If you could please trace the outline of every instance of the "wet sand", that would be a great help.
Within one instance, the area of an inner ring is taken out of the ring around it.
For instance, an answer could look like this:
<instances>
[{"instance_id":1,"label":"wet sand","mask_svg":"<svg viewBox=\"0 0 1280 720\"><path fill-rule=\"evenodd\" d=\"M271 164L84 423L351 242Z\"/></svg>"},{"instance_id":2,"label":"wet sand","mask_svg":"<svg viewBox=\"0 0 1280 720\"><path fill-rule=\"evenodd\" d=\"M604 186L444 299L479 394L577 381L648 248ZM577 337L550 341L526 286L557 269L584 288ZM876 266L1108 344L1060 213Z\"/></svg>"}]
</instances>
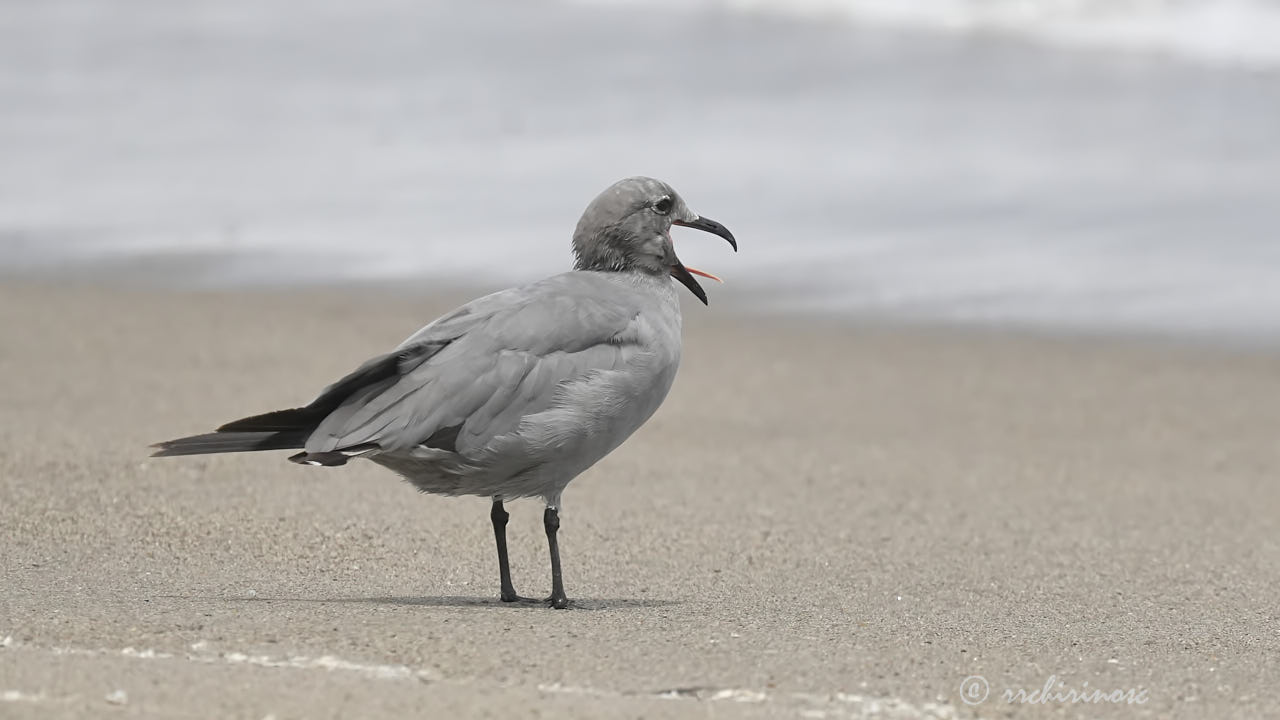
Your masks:
<instances>
[{"instance_id":1,"label":"wet sand","mask_svg":"<svg viewBox=\"0 0 1280 720\"><path fill-rule=\"evenodd\" d=\"M331 470L294 467L280 454L149 460L148 443L206 429L242 415L307 402L323 386L450 307L446 300L358 291L198 293L8 284L0 288L0 525L4 538L0 614L0 716L9 717L693 717L1262 717L1280 714L1273 681L1280 676L1280 486L1280 356L1169 344L848 325L794 326L733 315L723 304L687 308L685 363L672 395L657 416L620 450L573 483L566 494L561 539L571 611L500 604L486 500L425 497L372 463ZM517 589L538 596L550 589L539 504L513 503L510 536ZM1004 691L1037 690L1053 677L1066 689L1145 691L1143 704L1008 703ZM961 699L961 682L977 674L991 688L987 701L971 707Z\"/></svg>"}]
</instances>

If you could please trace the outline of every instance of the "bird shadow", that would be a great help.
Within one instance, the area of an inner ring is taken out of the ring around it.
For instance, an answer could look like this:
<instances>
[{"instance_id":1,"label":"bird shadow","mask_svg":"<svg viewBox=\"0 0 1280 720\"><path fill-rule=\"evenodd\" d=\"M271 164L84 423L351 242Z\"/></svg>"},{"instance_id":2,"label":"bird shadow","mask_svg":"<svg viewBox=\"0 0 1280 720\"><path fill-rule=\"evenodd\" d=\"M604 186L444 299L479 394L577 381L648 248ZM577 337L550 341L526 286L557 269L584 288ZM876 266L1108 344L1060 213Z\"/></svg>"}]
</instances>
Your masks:
<instances>
[{"instance_id":1,"label":"bird shadow","mask_svg":"<svg viewBox=\"0 0 1280 720\"><path fill-rule=\"evenodd\" d=\"M386 596L384 597L344 598L337 601L392 605L442 607L496 607L516 609L547 609L547 601L540 599L522 600L514 602L504 602L495 597L465 596L446 596L412 597ZM678 601L649 598L569 598L569 610L606 610L656 608L678 605Z\"/></svg>"},{"instance_id":2,"label":"bird shadow","mask_svg":"<svg viewBox=\"0 0 1280 720\"><path fill-rule=\"evenodd\" d=\"M225 602L306 603L324 604L333 603L347 603L417 607L440 607L521 610L548 610L547 602L539 599L524 599L514 602L503 602L498 597L448 595L444 596L419 596L335 597L327 598L305 597L267 597L256 596L188 597L181 598ZM653 598L570 598L568 609L586 611L627 610L669 607L679 605L680 601Z\"/></svg>"}]
</instances>

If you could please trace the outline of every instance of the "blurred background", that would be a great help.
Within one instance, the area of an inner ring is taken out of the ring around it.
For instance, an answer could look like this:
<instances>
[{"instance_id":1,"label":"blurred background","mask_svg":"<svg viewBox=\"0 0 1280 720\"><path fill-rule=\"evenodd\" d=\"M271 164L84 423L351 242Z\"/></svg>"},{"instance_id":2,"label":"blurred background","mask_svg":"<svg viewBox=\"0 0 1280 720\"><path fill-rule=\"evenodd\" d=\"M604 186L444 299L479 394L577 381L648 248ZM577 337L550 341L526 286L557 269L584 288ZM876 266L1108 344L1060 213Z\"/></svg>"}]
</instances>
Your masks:
<instances>
[{"instance_id":1,"label":"blurred background","mask_svg":"<svg viewBox=\"0 0 1280 720\"><path fill-rule=\"evenodd\" d=\"M426 291L444 288L490 289L567 269L569 236L583 206L620 176L648 173L671 182L696 210L733 228L743 247L737 256L693 233L676 233L684 261L726 277L719 305L754 311L883 315L920 320L1274 341L1280 336L1280 7L1276 0L757 0L431 3L420 0L186 0L0 0L0 273L189 285L395 283Z\"/></svg>"}]
</instances>

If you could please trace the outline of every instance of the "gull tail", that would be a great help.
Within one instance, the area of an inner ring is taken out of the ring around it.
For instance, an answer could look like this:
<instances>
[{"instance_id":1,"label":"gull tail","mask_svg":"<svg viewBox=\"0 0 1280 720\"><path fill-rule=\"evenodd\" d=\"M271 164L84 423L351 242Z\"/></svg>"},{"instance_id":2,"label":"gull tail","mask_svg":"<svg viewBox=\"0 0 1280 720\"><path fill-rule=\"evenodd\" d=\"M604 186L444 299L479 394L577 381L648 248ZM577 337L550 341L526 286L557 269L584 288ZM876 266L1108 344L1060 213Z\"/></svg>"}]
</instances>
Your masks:
<instances>
[{"instance_id":1,"label":"gull tail","mask_svg":"<svg viewBox=\"0 0 1280 720\"><path fill-rule=\"evenodd\" d=\"M422 342L370 360L336 383L330 386L309 406L275 411L236 420L219 427L215 432L161 442L151 446L157 449L153 457L290 449L303 449L308 438L329 415L355 395L364 397L390 386L403 374L412 371L450 342ZM380 449L376 443L365 443L360 445L319 453L298 453L288 459L302 464L331 466L345 464L349 458L363 455Z\"/></svg>"},{"instance_id":2,"label":"gull tail","mask_svg":"<svg viewBox=\"0 0 1280 720\"><path fill-rule=\"evenodd\" d=\"M303 448L307 439L325 415L310 408L296 408L267 413L234 421L221 426L215 432L164 441L151 446L157 450L151 456L158 457Z\"/></svg>"}]
</instances>

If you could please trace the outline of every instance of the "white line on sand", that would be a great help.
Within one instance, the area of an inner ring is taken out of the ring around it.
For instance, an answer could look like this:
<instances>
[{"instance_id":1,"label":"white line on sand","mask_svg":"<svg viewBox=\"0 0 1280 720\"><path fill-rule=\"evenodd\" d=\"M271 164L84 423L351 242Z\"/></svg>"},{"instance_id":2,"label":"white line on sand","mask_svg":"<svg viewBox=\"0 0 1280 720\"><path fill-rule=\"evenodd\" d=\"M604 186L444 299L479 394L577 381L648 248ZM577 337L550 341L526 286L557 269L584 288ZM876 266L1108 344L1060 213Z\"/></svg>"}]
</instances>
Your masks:
<instances>
[{"instance_id":1,"label":"white line on sand","mask_svg":"<svg viewBox=\"0 0 1280 720\"><path fill-rule=\"evenodd\" d=\"M252 655L231 651L214 653L207 651L208 644L202 641L191 645L192 652L179 655L150 649L138 649L127 647L118 650L59 647L42 648L34 646L12 644L7 646L31 650L41 650L56 655L97 656L117 656L147 660L152 659L167 660L176 659L210 664L245 665L276 668L309 669L350 672L376 679L391 680L415 679L425 681L437 679L431 671L424 669L416 670L403 665L386 665L357 663L327 655L318 657L299 656L277 657L266 655Z\"/></svg>"},{"instance_id":2,"label":"white line on sand","mask_svg":"<svg viewBox=\"0 0 1280 720\"><path fill-rule=\"evenodd\" d=\"M649 698L716 703L724 702L777 705L787 707L802 717L818 720L924 719L929 720L954 720L959 717L954 706L944 703L911 703L897 698L865 696L838 692L829 694L803 693L775 693L746 689L699 687L678 688L653 692L621 692L554 683L537 685L537 689L543 693L581 695L602 698ZM378 680L463 683L467 681L446 679L431 669L354 662L328 655L318 657L253 655L232 651L217 652L210 650L207 642L201 641L191 645L191 652L180 654L128 647L121 649L96 649L61 647L43 647L20 644L7 635L0 643L0 647L75 656L113 656L141 660L163 660L351 673ZM13 690L3 692L0 699L7 702L41 702L52 698Z\"/></svg>"},{"instance_id":3,"label":"white line on sand","mask_svg":"<svg viewBox=\"0 0 1280 720\"><path fill-rule=\"evenodd\" d=\"M6 690L0 693L0 702L40 702L46 700L46 696L41 693L33 694L27 693L17 690Z\"/></svg>"},{"instance_id":4,"label":"white line on sand","mask_svg":"<svg viewBox=\"0 0 1280 720\"><path fill-rule=\"evenodd\" d=\"M804 693L769 693L752 689L696 687L670 689L649 694L620 693L592 688L556 684L539 685L538 690L547 693L586 695L597 697L629 697L646 696L674 700L763 704L769 703L789 709L800 716L817 720L867 720L878 719L901 720L956 720L959 716L953 706L943 703L923 703L918 705L897 698L885 697L880 698L839 692L830 694Z\"/></svg>"}]
</instances>

